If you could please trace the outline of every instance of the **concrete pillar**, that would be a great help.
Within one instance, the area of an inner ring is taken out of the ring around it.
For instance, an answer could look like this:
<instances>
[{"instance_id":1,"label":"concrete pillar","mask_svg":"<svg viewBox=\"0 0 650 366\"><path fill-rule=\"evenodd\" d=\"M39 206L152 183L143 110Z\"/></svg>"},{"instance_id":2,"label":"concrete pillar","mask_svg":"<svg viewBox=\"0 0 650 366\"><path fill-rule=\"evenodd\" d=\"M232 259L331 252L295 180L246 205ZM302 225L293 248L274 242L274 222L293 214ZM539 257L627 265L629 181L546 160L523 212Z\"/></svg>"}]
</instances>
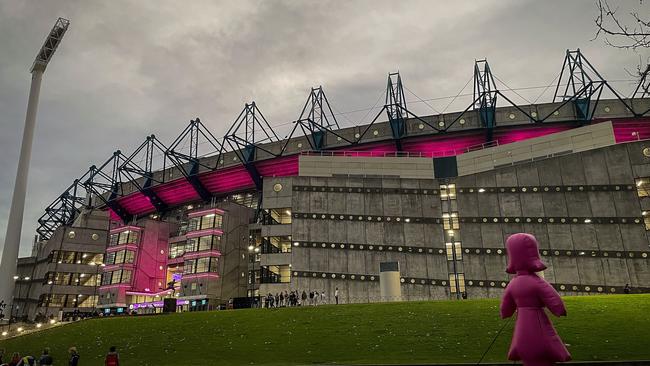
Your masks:
<instances>
[{"instance_id":1,"label":"concrete pillar","mask_svg":"<svg viewBox=\"0 0 650 366\"><path fill-rule=\"evenodd\" d=\"M402 301L401 292L399 262L380 262L380 300L383 302L398 301Z\"/></svg>"},{"instance_id":2,"label":"concrete pillar","mask_svg":"<svg viewBox=\"0 0 650 366\"><path fill-rule=\"evenodd\" d=\"M16 273L18 256L21 236L29 166L39 98L41 82L44 69L39 68L35 68L32 73L32 78L19 161L13 195L11 209L9 215L5 240L0 263L0 301L4 301L7 305L4 312L6 317L13 301L13 293L15 283L13 277Z\"/></svg>"}]
</instances>

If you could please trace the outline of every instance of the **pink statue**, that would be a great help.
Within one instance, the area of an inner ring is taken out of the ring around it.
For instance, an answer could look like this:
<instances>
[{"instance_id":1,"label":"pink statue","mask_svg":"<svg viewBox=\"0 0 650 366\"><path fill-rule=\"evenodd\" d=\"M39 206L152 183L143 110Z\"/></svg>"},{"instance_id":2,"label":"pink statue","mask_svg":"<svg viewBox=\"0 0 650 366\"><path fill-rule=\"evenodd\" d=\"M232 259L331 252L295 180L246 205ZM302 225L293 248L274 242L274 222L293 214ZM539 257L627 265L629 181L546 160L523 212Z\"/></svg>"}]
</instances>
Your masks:
<instances>
[{"instance_id":1,"label":"pink statue","mask_svg":"<svg viewBox=\"0 0 650 366\"><path fill-rule=\"evenodd\" d=\"M506 241L506 245L509 261L506 273L517 274L507 286L501 304L501 318L511 317L517 309L517 317L511 345L508 355L508 360L522 360L525 366L533 366L552 365L556 362L570 361L571 356L544 311L545 306L556 316L566 316L566 309L559 295L551 285L535 273L547 268L539 257L538 242L534 236L526 233L518 233L510 236Z\"/></svg>"}]
</instances>

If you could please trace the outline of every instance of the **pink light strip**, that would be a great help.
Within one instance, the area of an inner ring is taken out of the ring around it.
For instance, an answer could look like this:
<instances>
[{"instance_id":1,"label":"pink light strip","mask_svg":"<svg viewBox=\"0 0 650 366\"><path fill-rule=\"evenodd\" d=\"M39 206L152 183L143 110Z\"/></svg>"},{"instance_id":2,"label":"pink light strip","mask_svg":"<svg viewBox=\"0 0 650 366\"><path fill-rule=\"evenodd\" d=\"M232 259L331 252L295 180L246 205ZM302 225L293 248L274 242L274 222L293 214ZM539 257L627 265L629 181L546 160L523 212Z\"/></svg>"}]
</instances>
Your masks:
<instances>
[{"instance_id":1,"label":"pink light strip","mask_svg":"<svg viewBox=\"0 0 650 366\"><path fill-rule=\"evenodd\" d=\"M132 286L129 284L113 284L111 285L107 285L101 286L100 285L99 290L106 290L116 288L129 288Z\"/></svg>"},{"instance_id":2,"label":"pink light strip","mask_svg":"<svg viewBox=\"0 0 650 366\"><path fill-rule=\"evenodd\" d=\"M117 264L107 265L103 267L102 266L102 271L105 272L114 271L112 270L123 268L134 268L134 264L132 263L123 263L121 264Z\"/></svg>"},{"instance_id":3,"label":"pink light strip","mask_svg":"<svg viewBox=\"0 0 650 366\"><path fill-rule=\"evenodd\" d=\"M211 229L205 229L197 231L194 231L186 234L186 238L192 238L210 235L222 235L223 231L219 229L213 228L209 228Z\"/></svg>"},{"instance_id":4,"label":"pink light strip","mask_svg":"<svg viewBox=\"0 0 650 366\"><path fill-rule=\"evenodd\" d=\"M215 273L200 273L198 274L192 274L184 275L182 279L181 278L181 282L186 279L191 279L210 278L217 278L221 277L217 274Z\"/></svg>"},{"instance_id":5,"label":"pink light strip","mask_svg":"<svg viewBox=\"0 0 650 366\"><path fill-rule=\"evenodd\" d=\"M126 291L126 295L145 296L159 296L162 294L170 294L174 291L172 290L165 290L154 293L152 292L132 291Z\"/></svg>"},{"instance_id":6,"label":"pink light strip","mask_svg":"<svg viewBox=\"0 0 650 366\"><path fill-rule=\"evenodd\" d=\"M110 230L110 234L118 233L130 230L133 231L141 231L144 229L143 228L136 226L130 225L126 225L128 226L123 226L116 228Z\"/></svg>"},{"instance_id":7,"label":"pink light strip","mask_svg":"<svg viewBox=\"0 0 650 366\"><path fill-rule=\"evenodd\" d=\"M175 264L180 264L184 262L184 257L182 256L174 258L172 258L168 259L167 262L168 265Z\"/></svg>"},{"instance_id":8,"label":"pink light strip","mask_svg":"<svg viewBox=\"0 0 650 366\"><path fill-rule=\"evenodd\" d=\"M210 250L206 251L195 252L185 253L183 257L183 258L187 259L191 259L205 257L220 257L221 255L222 254L218 251L214 250Z\"/></svg>"},{"instance_id":9,"label":"pink light strip","mask_svg":"<svg viewBox=\"0 0 650 366\"><path fill-rule=\"evenodd\" d=\"M125 249L136 251L138 250L138 246L134 244L130 243L125 243L127 244L122 244L106 248L106 253L109 253L119 251Z\"/></svg>"},{"instance_id":10,"label":"pink light strip","mask_svg":"<svg viewBox=\"0 0 650 366\"><path fill-rule=\"evenodd\" d=\"M216 214L222 214L226 211L216 208L209 208L211 209L206 209L199 211L188 213L188 217L190 218L202 216L215 213Z\"/></svg>"}]
</instances>

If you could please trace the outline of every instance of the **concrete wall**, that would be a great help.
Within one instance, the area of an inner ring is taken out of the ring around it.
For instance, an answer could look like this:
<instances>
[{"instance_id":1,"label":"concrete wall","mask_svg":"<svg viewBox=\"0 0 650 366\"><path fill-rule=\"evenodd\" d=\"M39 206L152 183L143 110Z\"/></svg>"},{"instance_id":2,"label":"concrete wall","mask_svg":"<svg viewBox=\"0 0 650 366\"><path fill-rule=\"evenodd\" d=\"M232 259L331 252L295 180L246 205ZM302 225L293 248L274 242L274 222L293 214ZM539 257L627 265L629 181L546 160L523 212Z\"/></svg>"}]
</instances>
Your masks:
<instances>
[{"instance_id":1,"label":"concrete wall","mask_svg":"<svg viewBox=\"0 0 650 366\"><path fill-rule=\"evenodd\" d=\"M456 211L460 222L454 238L462 245L462 259L457 261L456 272L464 274L467 295L471 298L500 296L510 277L504 272L507 259L503 244L508 235L521 231L533 233L539 239L543 259L549 267L543 275L563 294L618 293L629 283L635 291L650 292L649 241L643 222L642 211L650 208L650 198L638 199L635 177L650 177L650 158L642 153L650 143L640 142L610 146L455 178L444 182L430 179L314 177L266 178L264 207L268 209L266 191L279 182L284 188L270 197L272 202L291 192L293 217L291 227L293 245L291 254L292 278L289 284L268 285L264 293L288 289L324 291L331 295L338 286L343 302L379 301L379 262L399 260L404 300L450 298L449 273L453 271L447 262L440 184L456 184Z\"/></svg>"}]
</instances>

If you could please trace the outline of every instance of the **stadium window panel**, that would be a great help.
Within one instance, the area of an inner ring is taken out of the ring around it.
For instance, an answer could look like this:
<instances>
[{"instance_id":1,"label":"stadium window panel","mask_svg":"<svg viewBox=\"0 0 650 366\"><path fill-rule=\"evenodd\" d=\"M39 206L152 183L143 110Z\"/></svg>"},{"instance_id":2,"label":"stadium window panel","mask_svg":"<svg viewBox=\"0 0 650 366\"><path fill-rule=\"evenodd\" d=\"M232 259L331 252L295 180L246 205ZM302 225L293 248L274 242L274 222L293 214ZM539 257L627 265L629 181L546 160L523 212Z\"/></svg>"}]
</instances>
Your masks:
<instances>
[{"instance_id":1,"label":"stadium window panel","mask_svg":"<svg viewBox=\"0 0 650 366\"><path fill-rule=\"evenodd\" d=\"M455 259L458 260L462 260L462 249L461 244L460 242L456 242L452 243L448 242L447 244L446 242L446 248L447 260L454 260L454 250L455 252Z\"/></svg>"},{"instance_id":2,"label":"stadium window panel","mask_svg":"<svg viewBox=\"0 0 650 366\"><path fill-rule=\"evenodd\" d=\"M465 282L464 273L458 273L457 276L457 280L459 289L461 293L464 293L465 291Z\"/></svg>"},{"instance_id":3,"label":"stadium window panel","mask_svg":"<svg viewBox=\"0 0 650 366\"><path fill-rule=\"evenodd\" d=\"M197 251L198 247L198 238L189 238L191 239L187 239L186 243L185 250L186 253L193 252Z\"/></svg>"},{"instance_id":4,"label":"stadium window panel","mask_svg":"<svg viewBox=\"0 0 650 366\"><path fill-rule=\"evenodd\" d=\"M112 234L110 235L109 246L114 246L118 244L119 234L120 233L115 233L117 234Z\"/></svg>"},{"instance_id":5,"label":"stadium window panel","mask_svg":"<svg viewBox=\"0 0 650 366\"><path fill-rule=\"evenodd\" d=\"M638 197L646 197L650 196L650 179L649 177L645 177L643 178L639 178L635 180L637 189Z\"/></svg>"},{"instance_id":6,"label":"stadium window panel","mask_svg":"<svg viewBox=\"0 0 650 366\"><path fill-rule=\"evenodd\" d=\"M133 251L127 250L126 249L124 259L124 263L132 263L134 262L134 258L135 254Z\"/></svg>"},{"instance_id":7,"label":"stadium window panel","mask_svg":"<svg viewBox=\"0 0 650 366\"><path fill-rule=\"evenodd\" d=\"M184 274L191 274L195 273L196 265L196 260L194 259L190 259L192 260L187 260L184 262L183 271Z\"/></svg>"},{"instance_id":8,"label":"stadium window panel","mask_svg":"<svg viewBox=\"0 0 650 366\"><path fill-rule=\"evenodd\" d=\"M106 264L113 265L111 264L115 264L116 252L110 252L112 253L107 253L106 258Z\"/></svg>"},{"instance_id":9,"label":"stadium window panel","mask_svg":"<svg viewBox=\"0 0 650 366\"><path fill-rule=\"evenodd\" d=\"M196 264L196 272L194 273L201 273L208 272L210 259L209 257L204 257L206 258L201 258L197 259Z\"/></svg>"},{"instance_id":10,"label":"stadium window panel","mask_svg":"<svg viewBox=\"0 0 650 366\"><path fill-rule=\"evenodd\" d=\"M187 228L187 232L196 231L200 227L201 217L193 217L188 220Z\"/></svg>"},{"instance_id":11,"label":"stadium window panel","mask_svg":"<svg viewBox=\"0 0 650 366\"><path fill-rule=\"evenodd\" d=\"M120 264L124 263L124 258L125 252L126 251L122 250L118 252L117 252L115 256L115 264Z\"/></svg>"},{"instance_id":12,"label":"stadium window panel","mask_svg":"<svg viewBox=\"0 0 650 366\"><path fill-rule=\"evenodd\" d=\"M645 228L646 230L650 230L650 217L644 217L644 222Z\"/></svg>"},{"instance_id":13,"label":"stadium window panel","mask_svg":"<svg viewBox=\"0 0 650 366\"><path fill-rule=\"evenodd\" d=\"M291 224L292 220L291 208L274 208L269 211L270 220L269 224Z\"/></svg>"},{"instance_id":14,"label":"stadium window panel","mask_svg":"<svg viewBox=\"0 0 650 366\"><path fill-rule=\"evenodd\" d=\"M455 293L457 292L456 283L456 277L454 273L450 273L449 276L449 284L451 293Z\"/></svg>"},{"instance_id":15,"label":"stadium window panel","mask_svg":"<svg viewBox=\"0 0 650 366\"><path fill-rule=\"evenodd\" d=\"M210 258L210 265L209 272L213 272L214 273L218 272L218 262L219 258L215 257L211 257L213 258Z\"/></svg>"},{"instance_id":16,"label":"stadium window panel","mask_svg":"<svg viewBox=\"0 0 650 366\"><path fill-rule=\"evenodd\" d=\"M212 240L213 236L212 235L208 236L198 237L198 251L203 251L212 249Z\"/></svg>"},{"instance_id":17,"label":"stadium window panel","mask_svg":"<svg viewBox=\"0 0 650 366\"><path fill-rule=\"evenodd\" d=\"M176 258L181 256L184 255L187 242L176 242L174 243L170 243L169 245L168 256L171 260L171 258Z\"/></svg>"},{"instance_id":18,"label":"stadium window panel","mask_svg":"<svg viewBox=\"0 0 650 366\"><path fill-rule=\"evenodd\" d=\"M121 283L130 283L131 279L131 275L132 271L130 270L121 270L122 274Z\"/></svg>"}]
</instances>

